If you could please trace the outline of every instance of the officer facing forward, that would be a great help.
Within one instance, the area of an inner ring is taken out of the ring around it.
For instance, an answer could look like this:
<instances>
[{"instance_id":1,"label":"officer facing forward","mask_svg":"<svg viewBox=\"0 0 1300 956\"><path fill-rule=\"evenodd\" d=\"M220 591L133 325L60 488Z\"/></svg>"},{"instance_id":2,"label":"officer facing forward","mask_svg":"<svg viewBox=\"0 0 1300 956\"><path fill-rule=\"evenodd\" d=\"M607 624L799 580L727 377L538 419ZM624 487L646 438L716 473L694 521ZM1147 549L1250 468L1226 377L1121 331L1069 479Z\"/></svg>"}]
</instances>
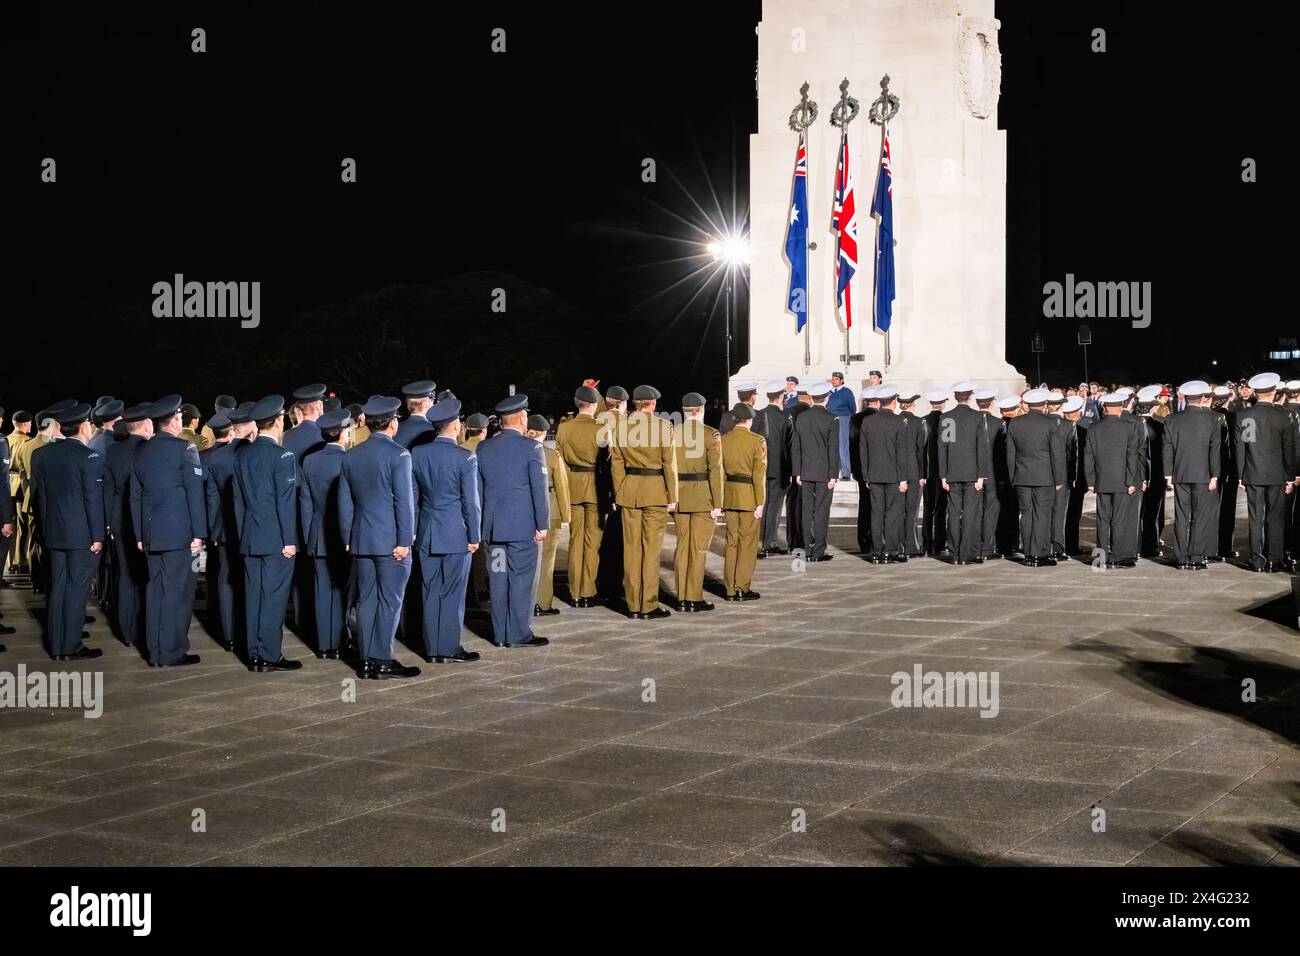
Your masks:
<instances>
[{"instance_id":1,"label":"officer facing forward","mask_svg":"<svg viewBox=\"0 0 1300 956\"><path fill-rule=\"evenodd\" d=\"M251 672L270 672L300 669L301 661L287 660L281 654L284 618L294 571L298 537L297 489L298 471L293 453L281 446L284 421L284 398L271 394L255 403L249 413L258 430L258 438L236 451L234 476L236 513L244 573L245 624L248 648L247 665Z\"/></svg>"},{"instance_id":2,"label":"officer facing forward","mask_svg":"<svg viewBox=\"0 0 1300 956\"><path fill-rule=\"evenodd\" d=\"M801 508L807 547L807 562L830 561L834 556L827 554L830 510L833 492L841 472L840 451L840 425L836 417L828 412L826 406L831 387L829 383L821 382L809 386L808 393L812 401L811 407L793 421L791 445L791 471L800 489Z\"/></svg>"},{"instance_id":3,"label":"officer facing forward","mask_svg":"<svg viewBox=\"0 0 1300 956\"><path fill-rule=\"evenodd\" d=\"M1007 460L1010 482L1016 491L1020 515L1020 532L1026 567L1056 566L1056 560L1048 556L1051 534L1051 522L1055 493L1063 485L1066 475L1065 447L1062 433L1056 420L1044 414L1049 394L1045 389L1032 389L1022 397L1031 412L1013 419L1007 426ZM1136 432L1127 422L1121 426L1136 437Z\"/></svg>"},{"instance_id":4,"label":"officer facing forward","mask_svg":"<svg viewBox=\"0 0 1300 956\"><path fill-rule=\"evenodd\" d=\"M494 644L501 647L544 646L549 640L533 635L531 629L540 543L547 537L549 526L546 470L542 448L526 435L528 396L518 393L499 402L494 410L501 416L502 431L479 445L478 460L482 502L482 540L486 542Z\"/></svg>"},{"instance_id":5,"label":"officer facing forward","mask_svg":"<svg viewBox=\"0 0 1300 956\"><path fill-rule=\"evenodd\" d=\"M395 397L374 396L362 407L371 431L370 437L345 455L338 490L340 533L354 564L358 605L357 622L361 655L360 676L365 679L409 678L419 675L420 668L403 666L394 659L394 642L412 566L411 547L415 534L414 491L410 453L394 440L398 427L396 416L401 404Z\"/></svg>"},{"instance_id":6,"label":"officer facing forward","mask_svg":"<svg viewBox=\"0 0 1300 956\"><path fill-rule=\"evenodd\" d=\"M179 437L181 429L181 397L172 394L156 402L148 413L153 422L153 437L135 449L130 487L132 526L137 536L137 546L146 556L148 580L145 596L145 638L149 663L157 668L198 663L200 657L190 653L188 636L196 579L192 565L207 530L202 468L195 445Z\"/></svg>"},{"instance_id":7,"label":"officer facing forward","mask_svg":"<svg viewBox=\"0 0 1300 956\"><path fill-rule=\"evenodd\" d=\"M703 585L706 561L718 517L722 517L723 493L723 477L720 433L703 422L705 397L693 391L682 398L683 425L674 435L679 487L678 507L674 516L676 539L674 562L676 585L677 609L684 612L711 611L714 606L704 600Z\"/></svg>"},{"instance_id":8,"label":"officer facing forward","mask_svg":"<svg viewBox=\"0 0 1300 956\"><path fill-rule=\"evenodd\" d=\"M481 511L478 460L474 449L458 444L460 401L453 399L437 403L428 416L436 438L412 451L412 468L418 496L416 543L421 573L424 657L429 663L478 661L479 653L465 650L461 643L466 603L466 589L472 558L480 549Z\"/></svg>"},{"instance_id":9,"label":"officer facing forward","mask_svg":"<svg viewBox=\"0 0 1300 956\"><path fill-rule=\"evenodd\" d=\"M82 640L87 600L106 536L103 500L103 456L87 447L92 432L89 404L77 404L56 416L64 440L47 448L36 476L35 502L51 571L51 586L47 602L47 638L51 660L61 661L98 658L103 651L86 647Z\"/></svg>"},{"instance_id":10,"label":"officer facing forward","mask_svg":"<svg viewBox=\"0 0 1300 956\"><path fill-rule=\"evenodd\" d=\"M1212 398L1209 384L1199 380L1184 383L1179 389L1186 401L1184 410L1170 415L1163 421L1161 470L1163 479L1173 485L1175 497L1175 556L1180 570L1206 569L1207 558L1216 553L1220 470L1222 466L1222 426L1218 415L1209 408Z\"/></svg>"},{"instance_id":11,"label":"officer facing forward","mask_svg":"<svg viewBox=\"0 0 1300 956\"><path fill-rule=\"evenodd\" d=\"M318 427L322 445L301 464L301 476L298 491L299 522L304 542L305 554L299 557L311 561L314 629L316 638L315 653L318 659L337 660L346 636L346 623L344 602L351 566L340 529L339 492L340 476L345 455L344 438L350 420L348 411L341 409L322 413L313 423Z\"/></svg>"}]
</instances>

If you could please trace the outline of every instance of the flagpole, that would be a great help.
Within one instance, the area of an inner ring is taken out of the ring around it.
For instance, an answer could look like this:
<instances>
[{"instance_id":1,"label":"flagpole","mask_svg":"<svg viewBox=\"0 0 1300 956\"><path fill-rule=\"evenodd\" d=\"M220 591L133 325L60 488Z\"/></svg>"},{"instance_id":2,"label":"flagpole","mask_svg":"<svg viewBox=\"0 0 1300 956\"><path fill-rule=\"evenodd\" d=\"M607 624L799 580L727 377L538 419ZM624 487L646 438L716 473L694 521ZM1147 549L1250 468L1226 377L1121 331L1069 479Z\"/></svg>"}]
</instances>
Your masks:
<instances>
[{"instance_id":1,"label":"flagpole","mask_svg":"<svg viewBox=\"0 0 1300 956\"><path fill-rule=\"evenodd\" d=\"M884 332L884 371L887 375L892 363L890 330ZM886 120L881 123L881 142L877 157L883 157L884 146L887 139L887 129L888 121ZM873 310L877 307L876 296L873 294ZM881 173L878 170L878 177ZM879 228L876 233L879 234Z\"/></svg>"},{"instance_id":2,"label":"flagpole","mask_svg":"<svg viewBox=\"0 0 1300 956\"><path fill-rule=\"evenodd\" d=\"M803 144L805 163L805 192L808 208L811 209L811 138L807 132L817 118L818 109L817 104L808 98L809 83L805 81L800 88L801 101L790 114L789 126L798 133ZM807 240L811 223L805 223L804 266L804 322L803 326L804 352L803 369L805 378L811 365L810 320L810 300L811 270L809 269L810 245Z\"/></svg>"},{"instance_id":3,"label":"flagpole","mask_svg":"<svg viewBox=\"0 0 1300 956\"><path fill-rule=\"evenodd\" d=\"M884 151L887 135L888 122L897 115L900 107L900 99L889 92L890 77L886 73L880 81L881 95L872 103L868 114L870 122L881 127L881 142L877 153L878 163L876 188L879 189L879 178L882 174ZM883 332L884 358L884 370L887 374L892 363L890 329ZM877 222L876 235L876 255L873 281L879 282L879 242L880 230ZM877 296L873 293L873 327L877 327Z\"/></svg>"}]
</instances>

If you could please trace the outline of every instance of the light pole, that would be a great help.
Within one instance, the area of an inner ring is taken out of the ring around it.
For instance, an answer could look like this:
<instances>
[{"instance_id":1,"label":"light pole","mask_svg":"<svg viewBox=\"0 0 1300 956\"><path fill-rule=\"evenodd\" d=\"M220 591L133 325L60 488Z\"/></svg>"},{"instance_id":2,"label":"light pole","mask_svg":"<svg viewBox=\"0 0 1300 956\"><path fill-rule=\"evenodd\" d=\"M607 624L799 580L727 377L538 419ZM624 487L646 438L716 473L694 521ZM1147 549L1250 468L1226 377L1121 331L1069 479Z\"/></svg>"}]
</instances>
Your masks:
<instances>
[{"instance_id":1,"label":"light pole","mask_svg":"<svg viewBox=\"0 0 1300 956\"><path fill-rule=\"evenodd\" d=\"M713 259L721 262L724 270L723 285L725 296L725 367L724 384L730 380L730 349L732 334L732 317L734 294L735 273L738 268L749 264L750 254L748 236L736 236L710 241L705 249Z\"/></svg>"}]
</instances>

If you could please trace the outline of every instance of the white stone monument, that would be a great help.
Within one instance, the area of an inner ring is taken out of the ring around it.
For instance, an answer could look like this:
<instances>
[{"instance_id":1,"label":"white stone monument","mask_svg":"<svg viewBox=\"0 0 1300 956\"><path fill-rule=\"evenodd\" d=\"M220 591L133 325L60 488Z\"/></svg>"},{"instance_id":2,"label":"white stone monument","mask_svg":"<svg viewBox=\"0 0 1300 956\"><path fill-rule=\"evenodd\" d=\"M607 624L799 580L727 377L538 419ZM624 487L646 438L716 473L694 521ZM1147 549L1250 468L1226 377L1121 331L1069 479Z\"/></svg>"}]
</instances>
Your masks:
<instances>
[{"instance_id":1,"label":"white stone monument","mask_svg":"<svg viewBox=\"0 0 1300 956\"><path fill-rule=\"evenodd\" d=\"M804 382L826 379L833 370L846 370L848 384L859 394L869 370L883 370L887 381L928 390L968 378L1006 393L1024 388L1024 377L1005 361L1005 134L996 126L1001 67L993 0L765 0L758 35L758 131L751 136L749 337L751 361L732 380L729 401L735 402L735 383L798 376ZM848 130L858 217L859 265L852 285L856 319L849 333L850 352L864 357L846 364L844 331L836 311L834 280L835 238L830 229L839 131L828 121L845 77L862 110ZM797 135L787 123L805 81L820 113L809 132L809 243L809 364L793 315L785 310L789 273L784 247ZM884 336L872 329L876 221L869 216L880 152L882 130L868 121L868 106L879 96L884 73L902 108L889 124L893 178L896 290L887 364Z\"/></svg>"}]
</instances>

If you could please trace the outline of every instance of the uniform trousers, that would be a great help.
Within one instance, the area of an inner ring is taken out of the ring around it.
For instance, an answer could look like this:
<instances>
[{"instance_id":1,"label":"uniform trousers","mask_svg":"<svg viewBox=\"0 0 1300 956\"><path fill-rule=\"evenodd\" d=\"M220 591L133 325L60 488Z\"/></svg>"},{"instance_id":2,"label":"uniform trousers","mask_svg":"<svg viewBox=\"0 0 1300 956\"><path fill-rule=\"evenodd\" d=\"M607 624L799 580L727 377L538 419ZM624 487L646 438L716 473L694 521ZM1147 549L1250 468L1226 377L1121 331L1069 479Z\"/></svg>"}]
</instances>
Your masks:
<instances>
[{"instance_id":1,"label":"uniform trousers","mask_svg":"<svg viewBox=\"0 0 1300 956\"><path fill-rule=\"evenodd\" d=\"M856 524L856 534L859 551L864 554L874 553L876 549L873 543L872 530L872 518L871 495L866 483L859 479L854 479L858 489L858 510Z\"/></svg>"},{"instance_id":2,"label":"uniform trousers","mask_svg":"<svg viewBox=\"0 0 1300 956\"><path fill-rule=\"evenodd\" d=\"M423 640L427 656L451 656L461 648L461 632L466 608L466 585L471 565L471 554L467 551L453 554L422 554L419 562L422 588L423 624Z\"/></svg>"},{"instance_id":3,"label":"uniform trousers","mask_svg":"<svg viewBox=\"0 0 1300 956\"><path fill-rule=\"evenodd\" d=\"M1166 522L1165 509L1165 499L1166 485L1163 476L1149 480L1147 491L1142 493L1141 508L1139 553L1145 557L1155 557L1159 555L1162 542L1162 533ZM1217 506L1215 514L1211 516L1211 522L1217 520ZM1202 557L1213 552L1200 552Z\"/></svg>"},{"instance_id":4,"label":"uniform trousers","mask_svg":"<svg viewBox=\"0 0 1300 956\"><path fill-rule=\"evenodd\" d=\"M1069 483L1063 483L1059 490L1054 490L1052 509L1052 519L1050 541L1050 553L1069 553L1066 543L1066 530L1071 499L1073 489Z\"/></svg>"},{"instance_id":5,"label":"uniform trousers","mask_svg":"<svg viewBox=\"0 0 1300 956\"><path fill-rule=\"evenodd\" d=\"M244 583L245 627L248 660L258 659L273 662L282 658L283 623L292 585L296 574L296 558L286 558L280 551L266 555L243 555Z\"/></svg>"},{"instance_id":6,"label":"uniform trousers","mask_svg":"<svg viewBox=\"0 0 1300 956\"><path fill-rule=\"evenodd\" d=\"M802 499L801 486L792 480L786 491L786 533L787 547L792 551L798 549L804 551L807 547L804 518L801 505Z\"/></svg>"},{"instance_id":7,"label":"uniform trousers","mask_svg":"<svg viewBox=\"0 0 1300 956\"><path fill-rule=\"evenodd\" d=\"M1028 558L1040 558L1048 556L1051 534L1051 519L1056 490L1050 485L1038 486L1015 486L1020 517L1020 535L1023 553Z\"/></svg>"},{"instance_id":8,"label":"uniform trousers","mask_svg":"<svg viewBox=\"0 0 1300 956\"><path fill-rule=\"evenodd\" d=\"M1236 478L1220 481L1217 554L1225 558L1233 556L1235 552L1235 531L1237 502L1240 483Z\"/></svg>"},{"instance_id":9,"label":"uniform trousers","mask_svg":"<svg viewBox=\"0 0 1300 956\"><path fill-rule=\"evenodd\" d=\"M390 553L377 555L353 555L357 595L356 622L362 660L389 661L394 660L394 644L407 586L414 563L411 555L399 560Z\"/></svg>"},{"instance_id":10,"label":"uniform trousers","mask_svg":"<svg viewBox=\"0 0 1300 956\"><path fill-rule=\"evenodd\" d=\"M752 511L727 510L725 514L726 530L726 540L724 564L724 587L727 595L731 596L741 591L750 591L757 558L759 527L759 519L755 518Z\"/></svg>"},{"instance_id":11,"label":"uniform trousers","mask_svg":"<svg viewBox=\"0 0 1300 956\"><path fill-rule=\"evenodd\" d=\"M317 650L338 650L345 642L347 630L345 611L345 597L350 576L350 560L346 552L341 555L314 556L313 561L314 620Z\"/></svg>"},{"instance_id":12,"label":"uniform trousers","mask_svg":"<svg viewBox=\"0 0 1300 956\"><path fill-rule=\"evenodd\" d=\"M243 588L243 574L237 545L233 541L210 545L208 549L206 574L208 597L208 613L210 625L216 624L221 640L233 648L237 645L236 639L243 631L242 603L239 598Z\"/></svg>"},{"instance_id":13,"label":"uniform trousers","mask_svg":"<svg viewBox=\"0 0 1300 956\"><path fill-rule=\"evenodd\" d=\"M624 564L624 525L621 516L622 509L619 508L602 516L602 532L598 554L598 564L596 574L596 586L599 594L609 599L616 599L624 590L625 575Z\"/></svg>"},{"instance_id":14,"label":"uniform trousers","mask_svg":"<svg viewBox=\"0 0 1300 956\"><path fill-rule=\"evenodd\" d=\"M761 522L761 548L769 551L779 549L778 529L789 482L780 478L767 477L765 499L767 503ZM791 545L787 539L787 548Z\"/></svg>"},{"instance_id":15,"label":"uniform trousers","mask_svg":"<svg viewBox=\"0 0 1300 956\"><path fill-rule=\"evenodd\" d=\"M677 601L704 601L703 586L707 558L715 529L715 520L709 512L678 513L674 514L676 538L674 562Z\"/></svg>"},{"instance_id":16,"label":"uniform trousers","mask_svg":"<svg viewBox=\"0 0 1300 956\"><path fill-rule=\"evenodd\" d=\"M993 496L998 502L997 507L986 511L986 526L991 519L994 531L992 539L996 545L994 549L1008 556L1020 549L1020 500L1016 487L1008 483L997 486L997 494ZM993 552L986 549L985 554Z\"/></svg>"},{"instance_id":17,"label":"uniform trousers","mask_svg":"<svg viewBox=\"0 0 1300 956\"><path fill-rule=\"evenodd\" d=\"M1132 499L1139 497L1136 492L1132 496L1126 492L1096 493L1097 545L1107 563L1128 560L1136 557L1135 547L1136 543L1129 520Z\"/></svg>"},{"instance_id":18,"label":"uniform trousers","mask_svg":"<svg viewBox=\"0 0 1300 956\"><path fill-rule=\"evenodd\" d=\"M554 579L556 555L561 528L552 526L541 544L541 548L535 604L543 609L550 610L554 602Z\"/></svg>"},{"instance_id":19,"label":"uniform trousers","mask_svg":"<svg viewBox=\"0 0 1300 956\"><path fill-rule=\"evenodd\" d=\"M948 530L953 526L950 517L951 495L943 492L941 480L936 476L931 474L923 491L922 532L922 549L928 552L940 552L948 543ZM975 526L977 535L979 525L977 521Z\"/></svg>"},{"instance_id":20,"label":"uniform trousers","mask_svg":"<svg viewBox=\"0 0 1300 956\"><path fill-rule=\"evenodd\" d=\"M532 637L531 627L532 613L535 602L535 585L540 548L532 538L523 541L493 542L487 545L488 551L489 588L491 597L491 617L495 644L500 646L525 642Z\"/></svg>"},{"instance_id":21,"label":"uniform trousers","mask_svg":"<svg viewBox=\"0 0 1300 956\"><path fill-rule=\"evenodd\" d=\"M811 481L805 478L800 486L800 505L805 524L804 529L807 557L814 559L822 557L826 552L828 540L830 512L833 492L825 481Z\"/></svg>"},{"instance_id":22,"label":"uniform trousers","mask_svg":"<svg viewBox=\"0 0 1300 956\"><path fill-rule=\"evenodd\" d=\"M146 551L148 578L145 594L145 639L149 662L158 665L173 664L189 651L188 633L193 604L196 580L193 565L194 558L189 547L162 551Z\"/></svg>"},{"instance_id":23,"label":"uniform trousers","mask_svg":"<svg viewBox=\"0 0 1300 956\"><path fill-rule=\"evenodd\" d=\"M890 555L901 554L904 549L904 494L898 490L897 482L871 482L868 489L871 505L872 538L875 545L877 554Z\"/></svg>"},{"instance_id":24,"label":"uniform trousers","mask_svg":"<svg viewBox=\"0 0 1300 956\"><path fill-rule=\"evenodd\" d=\"M667 520L666 506L659 505L640 508L620 507L624 544L623 557L624 573L623 577L625 598L629 612L649 613L658 607L660 557Z\"/></svg>"},{"instance_id":25,"label":"uniform trousers","mask_svg":"<svg viewBox=\"0 0 1300 956\"><path fill-rule=\"evenodd\" d=\"M1191 563L1216 554L1217 538L1218 493L1209 491L1208 484L1194 484L1176 483L1174 487L1175 505L1175 557L1179 564Z\"/></svg>"},{"instance_id":26,"label":"uniform trousers","mask_svg":"<svg viewBox=\"0 0 1300 956\"><path fill-rule=\"evenodd\" d=\"M112 539L112 545L117 557L115 564L117 576L115 605L113 609L118 640L130 647L140 647L144 641L144 600L149 577L147 560L132 541L128 541L121 535L115 534Z\"/></svg>"},{"instance_id":27,"label":"uniform trousers","mask_svg":"<svg viewBox=\"0 0 1300 956\"><path fill-rule=\"evenodd\" d=\"M98 557L87 548L69 549L49 548L47 552L51 568L51 586L47 601L47 628L50 653L56 655L71 654L81 646L86 612L86 604L99 563Z\"/></svg>"},{"instance_id":28,"label":"uniform trousers","mask_svg":"<svg viewBox=\"0 0 1300 956\"><path fill-rule=\"evenodd\" d=\"M956 560L969 561L978 556L983 538L984 492L976 490L974 481L950 481L947 496L947 541Z\"/></svg>"},{"instance_id":29,"label":"uniform trousers","mask_svg":"<svg viewBox=\"0 0 1300 956\"><path fill-rule=\"evenodd\" d=\"M922 530L918 523L924 491L918 479L908 479L908 490L903 493L903 544L905 553L912 555L919 555L925 551L922 535Z\"/></svg>"},{"instance_id":30,"label":"uniform trousers","mask_svg":"<svg viewBox=\"0 0 1300 956\"><path fill-rule=\"evenodd\" d=\"M597 578L601 552L602 529L597 503L572 503L570 509L568 561L568 578L570 597L574 600L594 597L597 593Z\"/></svg>"},{"instance_id":31,"label":"uniform trousers","mask_svg":"<svg viewBox=\"0 0 1300 956\"><path fill-rule=\"evenodd\" d=\"M1084 481L1078 480L1071 487L1064 534L1065 551L1069 556L1078 553L1080 549L1079 532L1083 508L1087 487Z\"/></svg>"},{"instance_id":32,"label":"uniform trousers","mask_svg":"<svg viewBox=\"0 0 1300 956\"><path fill-rule=\"evenodd\" d=\"M1251 560L1252 566L1261 567L1267 560L1276 563L1282 561L1286 512L1284 506L1287 497L1283 485L1246 485L1249 520L1249 529Z\"/></svg>"}]
</instances>

